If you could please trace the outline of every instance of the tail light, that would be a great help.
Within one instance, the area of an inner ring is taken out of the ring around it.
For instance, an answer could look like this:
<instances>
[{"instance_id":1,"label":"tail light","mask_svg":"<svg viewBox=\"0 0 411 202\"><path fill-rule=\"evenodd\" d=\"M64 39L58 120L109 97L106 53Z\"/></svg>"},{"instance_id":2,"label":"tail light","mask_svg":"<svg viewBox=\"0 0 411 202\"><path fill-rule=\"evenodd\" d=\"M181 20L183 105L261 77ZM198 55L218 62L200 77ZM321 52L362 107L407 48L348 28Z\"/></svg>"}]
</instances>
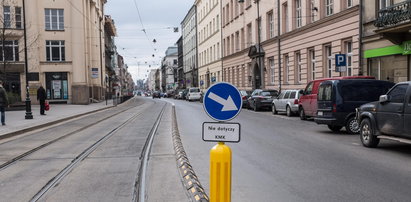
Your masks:
<instances>
[{"instance_id":1,"label":"tail light","mask_svg":"<svg viewBox=\"0 0 411 202\"><path fill-rule=\"evenodd\" d=\"M332 112L337 112L337 105L335 104L333 104Z\"/></svg>"},{"instance_id":2,"label":"tail light","mask_svg":"<svg viewBox=\"0 0 411 202\"><path fill-rule=\"evenodd\" d=\"M248 98L246 96L242 96L242 99L245 100Z\"/></svg>"},{"instance_id":3,"label":"tail light","mask_svg":"<svg viewBox=\"0 0 411 202\"><path fill-rule=\"evenodd\" d=\"M297 99L295 99L294 102L295 105L299 104L299 100Z\"/></svg>"}]
</instances>

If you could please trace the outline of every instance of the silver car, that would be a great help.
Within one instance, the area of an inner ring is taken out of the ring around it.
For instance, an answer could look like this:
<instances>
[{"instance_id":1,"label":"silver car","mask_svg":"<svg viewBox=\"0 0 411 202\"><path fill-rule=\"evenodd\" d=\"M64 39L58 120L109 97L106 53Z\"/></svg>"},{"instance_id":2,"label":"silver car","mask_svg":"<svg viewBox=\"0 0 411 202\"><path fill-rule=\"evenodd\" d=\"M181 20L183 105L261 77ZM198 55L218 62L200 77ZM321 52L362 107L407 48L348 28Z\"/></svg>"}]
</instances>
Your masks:
<instances>
[{"instance_id":1,"label":"silver car","mask_svg":"<svg viewBox=\"0 0 411 202\"><path fill-rule=\"evenodd\" d=\"M300 90L283 90L278 97L273 100L272 105L272 112L273 114L277 114L279 112L286 112L287 116L291 116L298 113L298 104L300 96Z\"/></svg>"}]
</instances>

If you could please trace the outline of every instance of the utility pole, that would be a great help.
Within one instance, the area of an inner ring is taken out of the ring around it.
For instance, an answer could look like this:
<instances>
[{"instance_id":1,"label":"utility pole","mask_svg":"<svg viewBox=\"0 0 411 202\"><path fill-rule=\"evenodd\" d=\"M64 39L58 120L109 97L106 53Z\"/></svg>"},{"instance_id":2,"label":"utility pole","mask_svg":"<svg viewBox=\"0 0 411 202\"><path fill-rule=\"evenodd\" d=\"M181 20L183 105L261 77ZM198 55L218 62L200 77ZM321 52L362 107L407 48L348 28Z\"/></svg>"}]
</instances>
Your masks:
<instances>
[{"instance_id":1,"label":"utility pole","mask_svg":"<svg viewBox=\"0 0 411 202\"><path fill-rule=\"evenodd\" d=\"M27 36L26 21L25 2L25 0L21 0L23 1L23 12L24 18L23 16L24 35L24 45L25 63L25 67L26 93L26 100L25 102L26 106L26 110L25 119L33 119L33 116L31 110L31 102L29 93L28 68L28 62L27 43Z\"/></svg>"}]
</instances>

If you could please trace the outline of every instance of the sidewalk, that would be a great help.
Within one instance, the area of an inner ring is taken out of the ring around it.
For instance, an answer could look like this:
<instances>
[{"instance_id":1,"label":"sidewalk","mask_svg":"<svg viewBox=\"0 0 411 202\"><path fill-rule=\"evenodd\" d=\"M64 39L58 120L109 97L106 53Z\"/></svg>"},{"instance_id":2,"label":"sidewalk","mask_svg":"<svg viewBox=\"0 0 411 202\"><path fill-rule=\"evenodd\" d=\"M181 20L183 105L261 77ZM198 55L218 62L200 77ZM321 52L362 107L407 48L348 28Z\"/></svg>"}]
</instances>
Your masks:
<instances>
[{"instance_id":1,"label":"sidewalk","mask_svg":"<svg viewBox=\"0 0 411 202\"><path fill-rule=\"evenodd\" d=\"M40 115L40 105L32 105L32 111L33 119L29 120L25 119L26 110L20 111L6 111L5 117L6 121L6 126L0 126L0 139L2 139L14 135L22 133L39 128L52 124L64 121L82 115L105 109L109 108L113 106L113 101L109 99L107 106L105 101L98 103L94 103L87 105L56 104L50 104L50 110L46 111L46 115Z\"/></svg>"}]
</instances>

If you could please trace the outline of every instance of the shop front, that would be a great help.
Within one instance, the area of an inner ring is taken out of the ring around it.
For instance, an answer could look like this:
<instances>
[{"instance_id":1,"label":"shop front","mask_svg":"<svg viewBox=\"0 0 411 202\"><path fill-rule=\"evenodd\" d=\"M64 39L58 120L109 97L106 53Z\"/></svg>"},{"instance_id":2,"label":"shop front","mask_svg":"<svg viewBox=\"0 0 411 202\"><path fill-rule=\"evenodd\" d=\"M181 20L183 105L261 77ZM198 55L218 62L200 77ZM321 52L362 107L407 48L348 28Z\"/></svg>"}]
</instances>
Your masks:
<instances>
[{"instance_id":1,"label":"shop front","mask_svg":"<svg viewBox=\"0 0 411 202\"><path fill-rule=\"evenodd\" d=\"M68 73L66 72L47 72L46 75L46 87L47 99L57 101L65 101L69 100L68 85Z\"/></svg>"},{"instance_id":2,"label":"shop front","mask_svg":"<svg viewBox=\"0 0 411 202\"><path fill-rule=\"evenodd\" d=\"M389 46L381 48L366 50L364 56L367 60L367 66L368 74L377 78L378 79L391 81L396 83L405 81L409 81L411 78L410 72L411 60L411 41L404 41L401 45L397 45Z\"/></svg>"}]
</instances>

